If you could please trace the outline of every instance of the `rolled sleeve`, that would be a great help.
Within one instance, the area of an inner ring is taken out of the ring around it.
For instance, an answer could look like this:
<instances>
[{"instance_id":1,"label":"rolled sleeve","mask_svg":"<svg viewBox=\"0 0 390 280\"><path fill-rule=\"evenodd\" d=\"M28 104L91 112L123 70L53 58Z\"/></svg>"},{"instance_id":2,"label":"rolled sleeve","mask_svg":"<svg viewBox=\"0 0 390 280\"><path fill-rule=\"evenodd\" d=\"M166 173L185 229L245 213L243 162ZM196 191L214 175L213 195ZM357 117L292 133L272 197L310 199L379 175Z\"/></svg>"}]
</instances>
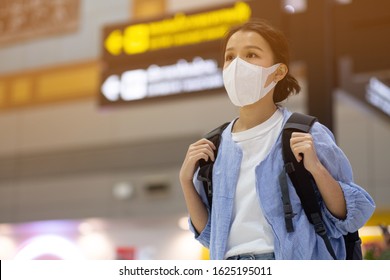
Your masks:
<instances>
[{"instance_id":1,"label":"rolled sleeve","mask_svg":"<svg viewBox=\"0 0 390 280\"><path fill-rule=\"evenodd\" d=\"M317 152L320 161L339 184L344 194L347 210L347 215L345 219L341 220L331 214L324 204L322 205L325 221L331 235L337 237L341 234L345 234L348 232L352 232L356 231L364 225L374 212L375 208L375 204L371 196L364 189L353 182L353 175L352 168L346 156L340 148L336 144L332 133L327 128L320 124L316 123L313 127L312 135L314 139Z\"/></svg>"},{"instance_id":2,"label":"rolled sleeve","mask_svg":"<svg viewBox=\"0 0 390 280\"><path fill-rule=\"evenodd\" d=\"M208 206L208 202L206 194L204 190L202 182L196 179L198 174L198 170L197 170L194 176L194 180L193 181L195 188L200 196L204 204L206 205L208 213L208 220L206 225L204 229L199 233L192 224L191 217L188 218L189 229L194 235L195 239L201 243L205 247L209 248L210 243L211 225L211 215L210 210Z\"/></svg>"},{"instance_id":3,"label":"rolled sleeve","mask_svg":"<svg viewBox=\"0 0 390 280\"><path fill-rule=\"evenodd\" d=\"M345 235L349 232L354 232L361 228L367 221L372 215L375 209L375 204L370 195L363 189L359 186L353 183L348 184L338 181L343 191L347 207L347 214L346 218L342 220L337 218L332 215L328 209L324 205L323 211L327 219L332 223L327 225L330 229L332 224L339 230L341 234ZM335 234L336 236L339 234Z\"/></svg>"},{"instance_id":4,"label":"rolled sleeve","mask_svg":"<svg viewBox=\"0 0 390 280\"><path fill-rule=\"evenodd\" d=\"M189 217L189 222L190 232L191 230L194 234L195 239L201 243L204 247L209 248L210 243L210 239L211 227L210 213L209 212L209 217L206 225L202 232L198 233L194 227L192 223L190 218Z\"/></svg>"}]
</instances>

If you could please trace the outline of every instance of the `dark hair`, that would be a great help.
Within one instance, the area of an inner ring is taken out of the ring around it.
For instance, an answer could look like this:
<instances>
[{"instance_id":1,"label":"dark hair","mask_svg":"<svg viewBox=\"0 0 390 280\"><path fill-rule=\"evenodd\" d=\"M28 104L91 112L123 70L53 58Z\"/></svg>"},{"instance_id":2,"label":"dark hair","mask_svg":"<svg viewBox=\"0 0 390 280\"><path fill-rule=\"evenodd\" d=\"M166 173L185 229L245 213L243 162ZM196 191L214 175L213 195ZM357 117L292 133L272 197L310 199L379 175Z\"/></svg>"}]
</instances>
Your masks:
<instances>
[{"instance_id":1,"label":"dark hair","mask_svg":"<svg viewBox=\"0 0 390 280\"><path fill-rule=\"evenodd\" d=\"M279 30L274 27L266 21L261 19L252 19L247 22L241 25L234 27L228 31L223 42L223 53L225 53L227 43L231 36L235 33L239 31L253 31L259 34L267 41L271 48L273 52L274 59L274 63L283 63L289 66L289 52L288 43L286 38L284 34ZM284 100L291 94L296 94L300 92L301 88L296 79L288 73L282 80L278 82L275 88L273 99L275 104Z\"/></svg>"}]
</instances>

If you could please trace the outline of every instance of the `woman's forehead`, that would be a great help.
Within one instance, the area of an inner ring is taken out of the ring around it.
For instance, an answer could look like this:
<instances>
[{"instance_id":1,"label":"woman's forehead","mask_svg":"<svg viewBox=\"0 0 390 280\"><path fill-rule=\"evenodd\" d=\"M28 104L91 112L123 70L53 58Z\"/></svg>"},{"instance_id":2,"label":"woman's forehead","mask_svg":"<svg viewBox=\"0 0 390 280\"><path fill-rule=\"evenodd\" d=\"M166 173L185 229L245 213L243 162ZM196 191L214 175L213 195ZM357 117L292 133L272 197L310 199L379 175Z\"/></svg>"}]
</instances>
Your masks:
<instances>
[{"instance_id":1,"label":"woman's forehead","mask_svg":"<svg viewBox=\"0 0 390 280\"><path fill-rule=\"evenodd\" d=\"M249 45L255 46L259 47L263 49L269 49L269 45L267 41L258 33L254 31L244 31L240 30L233 34L229 39L226 46L226 50L230 49L231 48L238 48L245 47Z\"/></svg>"}]
</instances>

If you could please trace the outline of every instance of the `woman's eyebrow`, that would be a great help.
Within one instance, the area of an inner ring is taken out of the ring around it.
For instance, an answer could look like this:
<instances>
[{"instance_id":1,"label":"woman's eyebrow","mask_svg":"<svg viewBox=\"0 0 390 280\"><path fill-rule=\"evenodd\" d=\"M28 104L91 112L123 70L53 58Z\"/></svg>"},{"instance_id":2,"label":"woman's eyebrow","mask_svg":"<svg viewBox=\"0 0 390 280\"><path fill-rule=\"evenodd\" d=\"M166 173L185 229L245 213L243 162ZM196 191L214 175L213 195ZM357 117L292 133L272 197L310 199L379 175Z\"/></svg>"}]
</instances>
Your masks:
<instances>
[{"instance_id":1,"label":"woman's eyebrow","mask_svg":"<svg viewBox=\"0 0 390 280\"><path fill-rule=\"evenodd\" d=\"M263 52L264 50L258 46L256 45L247 45L249 46L245 46L244 49L257 49ZM231 51L235 49L234 47L229 47L228 49L227 47L225 51Z\"/></svg>"},{"instance_id":2,"label":"woman's eyebrow","mask_svg":"<svg viewBox=\"0 0 390 280\"><path fill-rule=\"evenodd\" d=\"M257 49L263 52L264 50L258 46L256 45L250 45L243 47L246 49Z\"/></svg>"},{"instance_id":3,"label":"woman's eyebrow","mask_svg":"<svg viewBox=\"0 0 390 280\"><path fill-rule=\"evenodd\" d=\"M231 51L235 49L233 47L229 47L228 49L227 47L225 51Z\"/></svg>"}]
</instances>

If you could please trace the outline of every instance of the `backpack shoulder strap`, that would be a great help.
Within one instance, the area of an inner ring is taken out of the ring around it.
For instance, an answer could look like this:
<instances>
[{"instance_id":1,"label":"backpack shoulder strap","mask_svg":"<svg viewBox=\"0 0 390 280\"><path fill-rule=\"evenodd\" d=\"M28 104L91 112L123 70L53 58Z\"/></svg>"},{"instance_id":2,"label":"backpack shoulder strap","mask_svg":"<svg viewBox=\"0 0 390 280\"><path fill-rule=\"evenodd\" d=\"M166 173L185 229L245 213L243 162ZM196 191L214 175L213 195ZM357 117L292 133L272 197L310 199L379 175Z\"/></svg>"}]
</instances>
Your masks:
<instances>
[{"instance_id":1,"label":"backpack shoulder strap","mask_svg":"<svg viewBox=\"0 0 390 280\"><path fill-rule=\"evenodd\" d=\"M302 162L298 164L290 148L290 140L292 132L296 131L308 133L313 125L317 120L315 117L308 115L297 113L293 113L286 123L283 129L282 139L283 151L283 156L285 163L285 170L288 174L292 182L301 201L304 210L310 222L314 225L316 233L320 235L323 238L329 252L335 260L336 258L334 251L327 236L325 227L323 223L321 214L316 195L314 189L315 183L311 175L304 167ZM358 231L344 235L344 240L346 247L346 260L362 260L361 240ZM286 226L288 232L293 231L291 218L294 214L292 212L291 206L287 200L282 197L285 208ZM285 185L285 191L282 190L282 195L283 197L286 192L288 197L287 183L283 183L282 179L281 189Z\"/></svg>"},{"instance_id":2,"label":"backpack shoulder strap","mask_svg":"<svg viewBox=\"0 0 390 280\"><path fill-rule=\"evenodd\" d=\"M282 141L283 157L285 165L284 167L299 197L305 213L310 223L313 224L316 233L322 237L330 253L335 260L336 257L326 232L326 229L323 222L320 208L315 190L315 183L310 173L304 167L303 161L299 162L296 159L290 147L290 139L293 132L298 132L309 133L312 126L317 120L315 117L309 115L298 113L293 113L287 121L283 129L282 136Z\"/></svg>"},{"instance_id":3,"label":"backpack shoulder strap","mask_svg":"<svg viewBox=\"0 0 390 280\"><path fill-rule=\"evenodd\" d=\"M288 130L297 131L308 133L310 130L313 124L317 121L316 117L305 114L295 112L291 114L284 127L284 130Z\"/></svg>"},{"instance_id":4,"label":"backpack shoulder strap","mask_svg":"<svg viewBox=\"0 0 390 280\"><path fill-rule=\"evenodd\" d=\"M320 212L312 182L311 174L306 170L303 164L303 161L299 162L296 159L290 147L290 139L293 132L301 132L308 133L316 120L316 118L311 116L298 113L293 113L287 121L283 129L282 136L282 141L283 157L285 165L285 170L289 176L293 184L300 199L305 212L310 222L313 223L313 214Z\"/></svg>"},{"instance_id":5,"label":"backpack shoulder strap","mask_svg":"<svg viewBox=\"0 0 390 280\"><path fill-rule=\"evenodd\" d=\"M198 180L202 181L205 192L207 196L209 206L211 212L212 198L212 174L214 161L210 160L206 161L201 159L199 162L199 170L197 178ZM216 149L214 152L215 159L217 156L222 133L227 126L228 126L230 122L226 122L208 133L203 137L209 140L215 145Z\"/></svg>"}]
</instances>

